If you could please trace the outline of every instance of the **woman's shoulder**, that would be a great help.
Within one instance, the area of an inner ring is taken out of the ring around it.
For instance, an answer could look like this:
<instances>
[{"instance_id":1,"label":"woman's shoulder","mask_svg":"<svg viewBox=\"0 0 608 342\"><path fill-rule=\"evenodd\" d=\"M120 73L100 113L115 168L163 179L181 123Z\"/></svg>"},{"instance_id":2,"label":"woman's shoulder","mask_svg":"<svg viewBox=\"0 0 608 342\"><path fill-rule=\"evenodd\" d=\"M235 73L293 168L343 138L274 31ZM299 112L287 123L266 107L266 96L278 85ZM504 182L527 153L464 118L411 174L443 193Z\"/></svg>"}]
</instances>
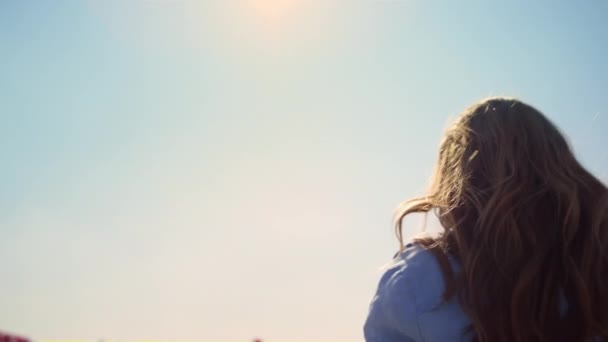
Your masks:
<instances>
[{"instance_id":1,"label":"woman's shoulder","mask_svg":"<svg viewBox=\"0 0 608 342\"><path fill-rule=\"evenodd\" d=\"M370 311L365 326L365 333L368 341L393 341L386 336L394 336L392 332L398 333L410 339L399 339L416 341L427 340L459 340L466 323L466 317L453 299L446 303L442 303L445 287L442 273L438 261L430 250L415 242L407 243L404 250L396 255L390 264L386 266L380 281L377 292L370 306Z\"/></svg>"},{"instance_id":2,"label":"woman's shoulder","mask_svg":"<svg viewBox=\"0 0 608 342\"><path fill-rule=\"evenodd\" d=\"M396 340L417 341L422 340L418 319L417 300L411 279L416 278L416 264L425 259L426 251L420 246L413 244L408 244L402 252L397 254L389 264L384 267L384 271L380 280L376 294L372 300L368 316L364 328L366 341L391 341Z\"/></svg>"},{"instance_id":3,"label":"woman's shoulder","mask_svg":"<svg viewBox=\"0 0 608 342\"><path fill-rule=\"evenodd\" d=\"M407 272L408 278L418 278L419 273L429 274L428 272L441 274L438 262L434 254L429 249L415 241L412 241L405 244L403 251L396 253L393 257L393 259L386 268L387 271L399 272L402 273Z\"/></svg>"},{"instance_id":4,"label":"woman's shoulder","mask_svg":"<svg viewBox=\"0 0 608 342\"><path fill-rule=\"evenodd\" d=\"M443 274L436 256L427 248L414 241L405 244L405 248L401 253L397 253L386 271L384 276L392 280L393 291L400 292L409 291L416 299L416 312L419 314L433 309L441 303L445 289L445 284ZM447 256L453 270L457 272L458 266L452 257Z\"/></svg>"},{"instance_id":5,"label":"woman's shoulder","mask_svg":"<svg viewBox=\"0 0 608 342\"><path fill-rule=\"evenodd\" d=\"M414 240L412 240L405 244L403 251L395 254L393 258L395 262L401 265L415 266L431 262L434 257L432 253L425 247L419 243Z\"/></svg>"}]
</instances>

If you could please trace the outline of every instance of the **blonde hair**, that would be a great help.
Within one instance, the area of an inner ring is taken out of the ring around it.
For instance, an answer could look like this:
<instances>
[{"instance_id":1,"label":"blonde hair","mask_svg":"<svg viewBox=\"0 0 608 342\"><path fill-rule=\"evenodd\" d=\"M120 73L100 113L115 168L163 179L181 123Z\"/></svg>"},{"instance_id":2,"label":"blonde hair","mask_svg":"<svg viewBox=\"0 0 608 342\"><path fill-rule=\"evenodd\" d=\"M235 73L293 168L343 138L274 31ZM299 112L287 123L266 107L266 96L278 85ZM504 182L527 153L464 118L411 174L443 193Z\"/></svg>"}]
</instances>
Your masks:
<instances>
[{"instance_id":1,"label":"blonde hair","mask_svg":"<svg viewBox=\"0 0 608 342\"><path fill-rule=\"evenodd\" d=\"M608 221L608 192L606 186L586 170L576 159L563 135L546 117L533 107L513 98L493 97L477 102L465 110L445 133L429 191L427 195L404 202L395 213L395 231L403 252L402 222L408 214L435 211L444 229L440 236L415 239L434 253L442 269L446 284L445 301L456 294L463 309L471 319L471 330L479 341L582 341L595 334L608 340ZM458 260L462 271L454 275L447 260L448 254ZM560 299L565 299L568 305L564 316L560 311Z\"/></svg>"}]
</instances>

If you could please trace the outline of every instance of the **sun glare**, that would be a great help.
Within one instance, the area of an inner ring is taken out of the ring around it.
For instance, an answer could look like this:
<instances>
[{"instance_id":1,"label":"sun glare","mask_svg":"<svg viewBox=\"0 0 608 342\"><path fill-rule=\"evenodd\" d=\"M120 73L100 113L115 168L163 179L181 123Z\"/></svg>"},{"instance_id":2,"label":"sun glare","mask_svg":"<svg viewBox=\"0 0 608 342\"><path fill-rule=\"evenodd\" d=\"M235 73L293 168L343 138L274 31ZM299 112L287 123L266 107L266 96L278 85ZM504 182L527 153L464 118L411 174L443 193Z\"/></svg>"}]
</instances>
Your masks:
<instances>
[{"instance_id":1,"label":"sun glare","mask_svg":"<svg viewBox=\"0 0 608 342\"><path fill-rule=\"evenodd\" d=\"M264 20L268 20L274 22L284 20L286 16L295 10L298 4L301 4L302 0L248 0L249 5L257 15L261 16Z\"/></svg>"}]
</instances>

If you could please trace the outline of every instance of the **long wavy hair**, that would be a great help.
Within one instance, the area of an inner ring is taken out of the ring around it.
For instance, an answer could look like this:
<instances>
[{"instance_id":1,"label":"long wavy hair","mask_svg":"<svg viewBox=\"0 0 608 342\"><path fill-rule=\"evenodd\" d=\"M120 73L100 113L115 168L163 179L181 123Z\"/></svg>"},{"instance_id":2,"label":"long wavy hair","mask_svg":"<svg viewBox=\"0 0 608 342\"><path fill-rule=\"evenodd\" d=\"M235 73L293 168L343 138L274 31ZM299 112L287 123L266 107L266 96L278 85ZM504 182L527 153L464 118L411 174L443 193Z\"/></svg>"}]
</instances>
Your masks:
<instances>
[{"instance_id":1,"label":"long wavy hair","mask_svg":"<svg viewBox=\"0 0 608 342\"><path fill-rule=\"evenodd\" d=\"M439 236L422 238L415 240L434 254L441 268L445 282L444 302L456 295L463 310L472 321L468 330L479 342L583 341L593 336L608 340L608 191L605 185L584 168L576 159L563 135L544 115L534 108L516 99L497 97L483 100L466 109L446 132L440 148L438 161L428 194L402 203L395 216L395 230L403 252L402 221L410 213L434 211L444 229ZM456 259L461 266L458 272L451 270L448 257Z\"/></svg>"}]
</instances>

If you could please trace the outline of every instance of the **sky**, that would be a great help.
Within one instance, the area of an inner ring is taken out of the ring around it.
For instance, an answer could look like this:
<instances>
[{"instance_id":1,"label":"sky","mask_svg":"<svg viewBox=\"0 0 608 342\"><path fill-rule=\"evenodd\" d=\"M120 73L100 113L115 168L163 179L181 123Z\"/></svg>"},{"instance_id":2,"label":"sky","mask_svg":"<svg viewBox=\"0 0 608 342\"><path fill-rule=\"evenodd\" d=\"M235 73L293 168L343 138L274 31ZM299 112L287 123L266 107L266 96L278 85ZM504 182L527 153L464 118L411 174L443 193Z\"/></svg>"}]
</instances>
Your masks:
<instances>
[{"instance_id":1,"label":"sky","mask_svg":"<svg viewBox=\"0 0 608 342\"><path fill-rule=\"evenodd\" d=\"M604 182L608 181L608 112L604 101L608 90L608 2L602 1L341 0L160 0L34 1L0 0L0 273L0 328L38 339L217 341L246 341L258 336L270 341L361 341L363 321L381 273L380 268L398 248L391 224L393 211L402 200L423 194L432 169L441 135L449 120L474 101L490 95L513 95L536 106L564 131L581 162ZM406 222L406 236L422 229L415 219Z\"/></svg>"}]
</instances>

